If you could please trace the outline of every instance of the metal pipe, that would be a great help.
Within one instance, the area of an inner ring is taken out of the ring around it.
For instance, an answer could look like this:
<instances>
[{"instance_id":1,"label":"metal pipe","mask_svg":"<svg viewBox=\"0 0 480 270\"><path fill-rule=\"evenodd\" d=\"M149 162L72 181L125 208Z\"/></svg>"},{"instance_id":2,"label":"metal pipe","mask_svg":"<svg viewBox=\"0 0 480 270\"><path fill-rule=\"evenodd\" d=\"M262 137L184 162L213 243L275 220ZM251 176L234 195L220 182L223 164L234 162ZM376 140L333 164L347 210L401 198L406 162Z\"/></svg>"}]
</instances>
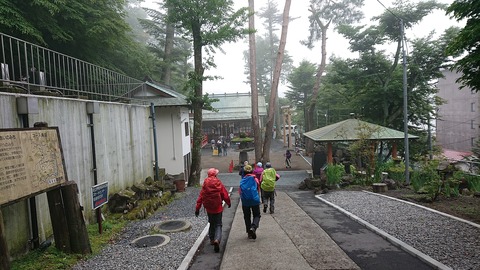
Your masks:
<instances>
[{"instance_id":1,"label":"metal pipe","mask_svg":"<svg viewBox=\"0 0 480 270\"><path fill-rule=\"evenodd\" d=\"M94 129L94 124L93 113L89 113L88 116L89 122L88 126L90 127L91 140L92 156L92 168L94 181L94 185L97 185L98 183L97 165L96 158L95 136ZM98 224L98 228L99 234L102 234L103 229L102 226L102 218L101 207L99 207L95 209L97 222Z\"/></svg>"},{"instance_id":2,"label":"metal pipe","mask_svg":"<svg viewBox=\"0 0 480 270\"><path fill-rule=\"evenodd\" d=\"M36 197L34 196L28 199L29 203L30 221L31 238L30 240L33 245L34 250L35 249L39 247L39 238L38 221L36 203ZM21 116L23 129L24 128L29 128L29 123L28 114L22 114Z\"/></svg>"},{"instance_id":3,"label":"metal pipe","mask_svg":"<svg viewBox=\"0 0 480 270\"><path fill-rule=\"evenodd\" d=\"M150 106L150 111L151 115L150 117L152 120L153 137L154 143L154 147L155 165L155 180L158 181L159 181L158 159L158 157L157 140L156 131L155 116L155 112L154 103L151 103Z\"/></svg>"}]
</instances>

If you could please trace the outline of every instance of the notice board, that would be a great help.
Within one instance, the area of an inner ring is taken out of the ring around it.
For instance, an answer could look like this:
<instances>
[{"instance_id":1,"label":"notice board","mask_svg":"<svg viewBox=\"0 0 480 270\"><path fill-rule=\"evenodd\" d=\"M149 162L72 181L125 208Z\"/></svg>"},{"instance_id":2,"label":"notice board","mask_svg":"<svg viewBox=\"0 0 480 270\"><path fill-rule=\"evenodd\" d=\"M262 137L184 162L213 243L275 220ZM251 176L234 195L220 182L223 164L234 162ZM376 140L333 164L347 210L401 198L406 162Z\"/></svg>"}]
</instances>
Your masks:
<instances>
[{"instance_id":1,"label":"notice board","mask_svg":"<svg viewBox=\"0 0 480 270\"><path fill-rule=\"evenodd\" d=\"M63 157L58 128L54 127L48 128L6 129L0 129L0 205L36 194L50 189L63 183L67 180L64 167Z\"/></svg>"}]
</instances>

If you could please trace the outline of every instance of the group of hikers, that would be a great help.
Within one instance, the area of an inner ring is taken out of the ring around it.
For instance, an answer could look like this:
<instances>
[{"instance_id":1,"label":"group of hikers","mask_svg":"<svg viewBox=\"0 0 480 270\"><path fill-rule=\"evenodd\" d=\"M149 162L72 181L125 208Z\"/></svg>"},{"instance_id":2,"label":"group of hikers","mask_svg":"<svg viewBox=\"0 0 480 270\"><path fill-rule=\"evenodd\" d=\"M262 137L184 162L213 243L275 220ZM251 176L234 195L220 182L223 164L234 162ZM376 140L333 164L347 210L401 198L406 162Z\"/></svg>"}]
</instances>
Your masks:
<instances>
[{"instance_id":1,"label":"group of hikers","mask_svg":"<svg viewBox=\"0 0 480 270\"><path fill-rule=\"evenodd\" d=\"M231 141L230 137L219 136L218 140L212 139L210 143L211 143L212 150L218 150L218 156L227 156L227 152L228 148L230 145L230 141Z\"/></svg>"},{"instance_id":2,"label":"group of hikers","mask_svg":"<svg viewBox=\"0 0 480 270\"><path fill-rule=\"evenodd\" d=\"M257 239L256 230L258 229L261 216L260 211L260 205L263 205L263 213L267 213L268 209L270 214L275 214L275 186L280 177L272 166L270 162L266 162L264 169L262 162L257 162L253 167L246 160L238 171L241 178L239 186L239 192L241 200L246 231L248 239ZM219 170L215 168L210 168L207 172L207 177L204 181L198 198L196 202L195 215L198 218L202 204L207 213L209 225L208 236L209 234L210 244L214 246L214 251L219 253L222 230L222 225L223 201L230 209L231 205L231 200L225 187L218 177Z\"/></svg>"}]
</instances>

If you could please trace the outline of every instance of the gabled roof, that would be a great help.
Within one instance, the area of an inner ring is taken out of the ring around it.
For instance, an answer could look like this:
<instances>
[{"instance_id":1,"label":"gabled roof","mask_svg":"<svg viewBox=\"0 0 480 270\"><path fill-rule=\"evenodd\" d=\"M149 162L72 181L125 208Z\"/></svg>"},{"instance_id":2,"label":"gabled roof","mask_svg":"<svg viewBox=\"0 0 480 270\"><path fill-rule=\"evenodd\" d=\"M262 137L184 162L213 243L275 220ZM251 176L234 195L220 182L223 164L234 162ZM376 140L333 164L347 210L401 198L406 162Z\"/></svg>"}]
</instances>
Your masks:
<instances>
[{"instance_id":1,"label":"gabled roof","mask_svg":"<svg viewBox=\"0 0 480 270\"><path fill-rule=\"evenodd\" d=\"M172 87L155 82L152 80L147 80L143 89L139 90L135 93L134 97L138 99L145 99L154 104L154 106L189 106L186 96L182 94L175 91Z\"/></svg>"},{"instance_id":2,"label":"gabled roof","mask_svg":"<svg viewBox=\"0 0 480 270\"><path fill-rule=\"evenodd\" d=\"M362 132L367 133L372 132L371 136L367 139L374 140L393 140L404 139L404 132L402 132L381 126L356 119L348 119L343 121L314 130L304 133L305 136L317 142L346 141L352 141L359 140L362 136ZM416 139L418 136L408 134L408 139Z\"/></svg>"},{"instance_id":3,"label":"gabled roof","mask_svg":"<svg viewBox=\"0 0 480 270\"><path fill-rule=\"evenodd\" d=\"M212 94L208 96L211 98L218 99L218 102L213 102L212 105L219 112L206 111L205 109L203 112L203 121L212 121L235 120L242 120L251 119L252 115L251 100L251 93L238 93L230 94L224 93L226 94ZM265 98L263 95L258 95L258 104L259 116L266 116L267 112Z\"/></svg>"}]
</instances>

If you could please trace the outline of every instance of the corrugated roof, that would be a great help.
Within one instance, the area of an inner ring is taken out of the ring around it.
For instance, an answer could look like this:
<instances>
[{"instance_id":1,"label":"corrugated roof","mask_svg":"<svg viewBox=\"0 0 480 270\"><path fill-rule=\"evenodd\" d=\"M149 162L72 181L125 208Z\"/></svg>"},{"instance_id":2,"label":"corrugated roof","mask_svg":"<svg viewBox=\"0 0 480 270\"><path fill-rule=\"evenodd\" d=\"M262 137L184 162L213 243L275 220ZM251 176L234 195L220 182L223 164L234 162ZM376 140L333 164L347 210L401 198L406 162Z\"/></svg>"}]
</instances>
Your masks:
<instances>
[{"instance_id":1,"label":"corrugated roof","mask_svg":"<svg viewBox=\"0 0 480 270\"><path fill-rule=\"evenodd\" d=\"M251 93L236 93L234 94L213 94L208 96L211 98L218 99L218 102L213 102L212 105L218 112L207 111L203 110L203 121L211 121L234 120L240 120L251 119L252 115L251 100ZM258 104L259 116L266 116L267 112L265 98L264 96L258 96Z\"/></svg>"},{"instance_id":2,"label":"corrugated roof","mask_svg":"<svg viewBox=\"0 0 480 270\"><path fill-rule=\"evenodd\" d=\"M383 140L404 139L404 132L402 132L381 126L356 119L348 119L343 121L317 129L304 133L305 136L317 142L338 141L354 141L360 139L363 131L366 133L373 132L369 139L374 140ZM416 139L418 136L408 134L408 139Z\"/></svg>"}]
</instances>

